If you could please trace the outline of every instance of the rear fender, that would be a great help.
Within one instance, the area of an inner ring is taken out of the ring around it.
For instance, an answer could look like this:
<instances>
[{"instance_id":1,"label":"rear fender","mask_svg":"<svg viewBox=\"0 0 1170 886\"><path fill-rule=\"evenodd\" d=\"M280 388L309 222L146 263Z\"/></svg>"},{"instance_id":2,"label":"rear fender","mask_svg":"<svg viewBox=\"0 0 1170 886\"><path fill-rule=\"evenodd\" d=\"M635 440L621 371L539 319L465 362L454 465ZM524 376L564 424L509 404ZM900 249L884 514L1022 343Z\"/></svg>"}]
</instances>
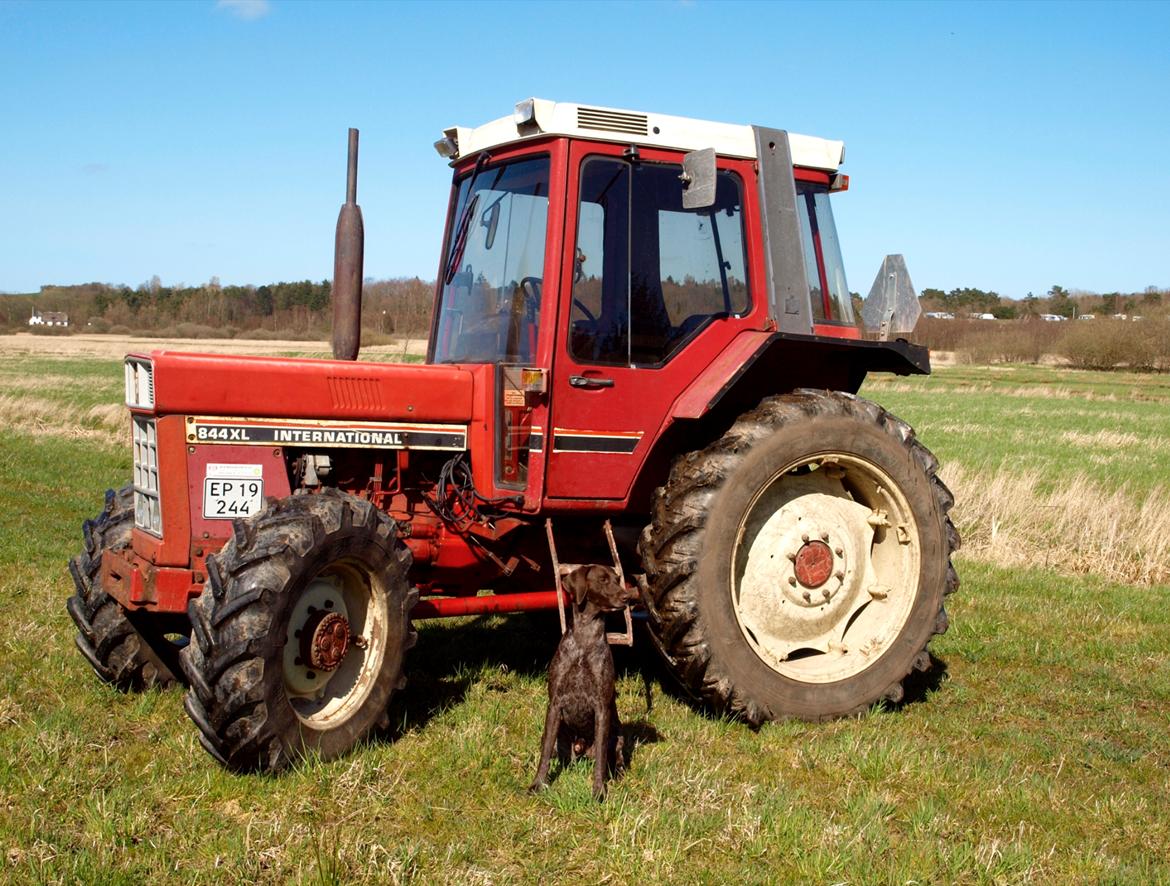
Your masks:
<instances>
[{"instance_id":1,"label":"rear fender","mask_svg":"<svg viewBox=\"0 0 1170 886\"><path fill-rule=\"evenodd\" d=\"M738 335L677 398L634 483L629 501L630 510L648 512L654 489L665 482L674 458L681 452L700 449L721 436L739 415L757 405L763 398L805 386L856 393L869 372L891 372L899 375L930 374L929 349L904 340L876 341L787 333L751 331Z\"/></svg>"}]
</instances>

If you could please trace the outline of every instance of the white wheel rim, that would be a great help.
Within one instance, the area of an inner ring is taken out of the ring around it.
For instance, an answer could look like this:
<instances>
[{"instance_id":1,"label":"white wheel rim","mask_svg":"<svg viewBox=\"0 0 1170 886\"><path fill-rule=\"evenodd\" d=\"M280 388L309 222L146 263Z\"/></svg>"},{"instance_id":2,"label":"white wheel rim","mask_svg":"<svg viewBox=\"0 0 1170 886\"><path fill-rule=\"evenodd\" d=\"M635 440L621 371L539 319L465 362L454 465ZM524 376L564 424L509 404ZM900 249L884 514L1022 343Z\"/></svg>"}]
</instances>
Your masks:
<instances>
[{"instance_id":1,"label":"white wheel rim","mask_svg":"<svg viewBox=\"0 0 1170 886\"><path fill-rule=\"evenodd\" d=\"M284 687L293 710L303 723L317 729L335 729L360 710L375 683L386 653L387 642L388 610L385 595L377 584L373 584L362 568L340 560L317 575L302 590L293 606L282 652ZM343 616L349 624L349 646L339 664L331 670L316 669L304 658L303 633L312 623L313 615L323 609Z\"/></svg>"},{"instance_id":2,"label":"white wheel rim","mask_svg":"<svg viewBox=\"0 0 1170 886\"><path fill-rule=\"evenodd\" d=\"M780 675L806 683L829 683L850 678L870 668L892 645L909 619L917 592L921 558L919 530L906 498L883 470L860 457L841 453L810 456L777 472L754 497L739 525L732 557L731 595L742 634L759 657Z\"/></svg>"}]
</instances>

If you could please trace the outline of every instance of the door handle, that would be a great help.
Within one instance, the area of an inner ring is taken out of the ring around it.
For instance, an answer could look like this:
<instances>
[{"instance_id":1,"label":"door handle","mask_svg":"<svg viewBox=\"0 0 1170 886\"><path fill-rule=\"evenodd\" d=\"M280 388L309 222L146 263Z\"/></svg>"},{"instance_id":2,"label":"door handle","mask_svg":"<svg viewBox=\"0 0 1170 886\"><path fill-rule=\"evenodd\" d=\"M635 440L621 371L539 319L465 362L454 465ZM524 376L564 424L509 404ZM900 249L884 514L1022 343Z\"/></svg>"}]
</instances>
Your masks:
<instances>
[{"instance_id":1,"label":"door handle","mask_svg":"<svg viewBox=\"0 0 1170 886\"><path fill-rule=\"evenodd\" d=\"M569 380L570 386L576 388L606 388L614 386L614 380L610 378L596 377L590 377L578 375L570 375Z\"/></svg>"}]
</instances>

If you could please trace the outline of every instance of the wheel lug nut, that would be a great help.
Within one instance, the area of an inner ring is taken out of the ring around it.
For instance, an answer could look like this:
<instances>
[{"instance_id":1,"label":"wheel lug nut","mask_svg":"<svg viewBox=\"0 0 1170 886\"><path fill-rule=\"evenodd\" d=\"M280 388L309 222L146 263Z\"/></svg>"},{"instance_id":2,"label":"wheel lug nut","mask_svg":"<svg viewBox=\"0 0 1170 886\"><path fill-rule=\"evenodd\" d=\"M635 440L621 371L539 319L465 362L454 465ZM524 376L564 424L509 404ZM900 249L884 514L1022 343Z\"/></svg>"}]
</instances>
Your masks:
<instances>
[{"instance_id":1,"label":"wheel lug nut","mask_svg":"<svg viewBox=\"0 0 1170 886\"><path fill-rule=\"evenodd\" d=\"M821 596L827 600L833 595L829 593L829 588L821 588Z\"/></svg>"},{"instance_id":2,"label":"wheel lug nut","mask_svg":"<svg viewBox=\"0 0 1170 886\"><path fill-rule=\"evenodd\" d=\"M811 594L809 591L805 591L802 596L806 603L811 603Z\"/></svg>"},{"instance_id":3,"label":"wheel lug nut","mask_svg":"<svg viewBox=\"0 0 1170 886\"><path fill-rule=\"evenodd\" d=\"M795 587L797 583L797 579L793 576L789 576L788 582L791 586Z\"/></svg>"},{"instance_id":4,"label":"wheel lug nut","mask_svg":"<svg viewBox=\"0 0 1170 886\"><path fill-rule=\"evenodd\" d=\"M797 556L797 552L788 552L787 557L790 561L795 562Z\"/></svg>"},{"instance_id":5,"label":"wheel lug nut","mask_svg":"<svg viewBox=\"0 0 1170 886\"><path fill-rule=\"evenodd\" d=\"M843 556L843 547L836 547L834 550L835 555L839 557Z\"/></svg>"},{"instance_id":6,"label":"wheel lug nut","mask_svg":"<svg viewBox=\"0 0 1170 886\"><path fill-rule=\"evenodd\" d=\"M839 581L844 579L845 573L842 571L837 571L835 574L835 578L839 580Z\"/></svg>"},{"instance_id":7,"label":"wheel lug nut","mask_svg":"<svg viewBox=\"0 0 1170 886\"><path fill-rule=\"evenodd\" d=\"M828 532L823 532L821 535L821 539L826 542L828 542L830 537Z\"/></svg>"},{"instance_id":8,"label":"wheel lug nut","mask_svg":"<svg viewBox=\"0 0 1170 886\"><path fill-rule=\"evenodd\" d=\"M808 542L810 538L808 533L804 533L801 537L803 542L807 543Z\"/></svg>"}]
</instances>

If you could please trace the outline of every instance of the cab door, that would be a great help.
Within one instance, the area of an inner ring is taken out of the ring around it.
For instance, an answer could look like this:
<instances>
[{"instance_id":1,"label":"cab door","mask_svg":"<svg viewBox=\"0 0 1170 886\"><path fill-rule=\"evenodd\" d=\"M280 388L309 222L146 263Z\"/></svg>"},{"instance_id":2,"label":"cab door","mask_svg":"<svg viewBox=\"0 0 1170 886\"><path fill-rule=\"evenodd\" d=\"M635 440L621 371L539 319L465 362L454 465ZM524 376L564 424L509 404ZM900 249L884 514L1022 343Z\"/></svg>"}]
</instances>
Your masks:
<instances>
[{"instance_id":1,"label":"cab door","mask_svg":"<svg viewBox=\"0 0 1170 886\"><path fill-rule=\"evenodd\" d=\"M720 159L715 205L698 211L682 209L682 153L646 150L631 152L621 146L577 141L570 148L565 254L573 256L564 267L553 374L545 495L549 499L623 500L627 494L677 395L747 325L750 311L745 180L750 181L750 162Z\"/></svg>"}]
</instances>

